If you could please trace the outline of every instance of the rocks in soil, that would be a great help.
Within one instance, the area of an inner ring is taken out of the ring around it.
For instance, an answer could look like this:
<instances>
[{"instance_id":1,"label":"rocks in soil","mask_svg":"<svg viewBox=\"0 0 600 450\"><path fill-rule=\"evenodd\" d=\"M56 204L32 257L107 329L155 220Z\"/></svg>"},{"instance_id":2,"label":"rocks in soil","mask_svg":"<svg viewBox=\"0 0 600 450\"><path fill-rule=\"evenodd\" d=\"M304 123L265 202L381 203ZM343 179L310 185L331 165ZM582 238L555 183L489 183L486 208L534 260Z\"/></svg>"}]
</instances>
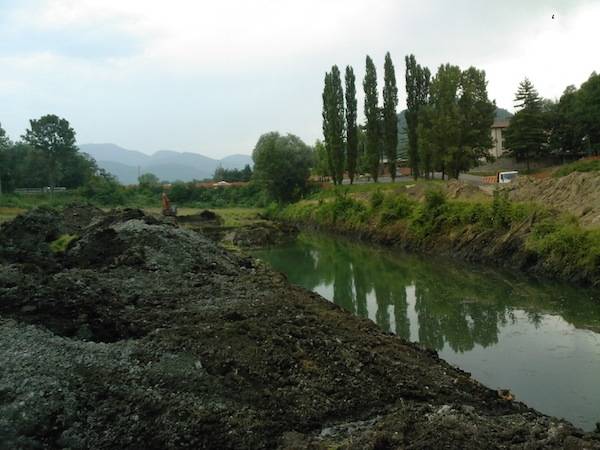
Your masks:
<instances>
[{"instance_id":1,"label":"rocks in soil","mask_svg":"<svg viewBox=\"0 0 600 450\"><path fill-rule=\"evenodd\" d=\"M58 211L38 208L0 227L0 449L115 448L131 449L412 448L600 448L600 435L581 432L565 421L541 415L522 404L501 398L431 352L381 331L370 321L352 316L317 295L288 284L283 275L275 273L249 257L228 252L202 234L174 226L134 210L90 213L90 224L75 223ZM46 244L68 230L77 236L61 255L47 251Z\"/></svg>"}]
</instances>

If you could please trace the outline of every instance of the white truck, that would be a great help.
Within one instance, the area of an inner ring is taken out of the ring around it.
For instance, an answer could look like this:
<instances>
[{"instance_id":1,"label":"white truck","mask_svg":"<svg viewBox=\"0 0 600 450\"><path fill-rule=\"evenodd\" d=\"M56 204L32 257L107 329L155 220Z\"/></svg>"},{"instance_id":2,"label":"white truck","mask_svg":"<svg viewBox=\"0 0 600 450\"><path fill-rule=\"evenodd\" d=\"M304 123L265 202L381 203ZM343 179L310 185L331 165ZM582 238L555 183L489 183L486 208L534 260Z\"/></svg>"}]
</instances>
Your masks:
<instances>
[{"instance_id":1,"label":"white truck","mask_svg":"<svg viewBox=\"0 0 600 450\"><path fill-rule=\"evenodd\" d=\"M518 171L507 171L503 172L498 172L497 174L497 178L496 182L502 184L509 183L515 180L518 176Z\"/></svg>"}]
</instances>

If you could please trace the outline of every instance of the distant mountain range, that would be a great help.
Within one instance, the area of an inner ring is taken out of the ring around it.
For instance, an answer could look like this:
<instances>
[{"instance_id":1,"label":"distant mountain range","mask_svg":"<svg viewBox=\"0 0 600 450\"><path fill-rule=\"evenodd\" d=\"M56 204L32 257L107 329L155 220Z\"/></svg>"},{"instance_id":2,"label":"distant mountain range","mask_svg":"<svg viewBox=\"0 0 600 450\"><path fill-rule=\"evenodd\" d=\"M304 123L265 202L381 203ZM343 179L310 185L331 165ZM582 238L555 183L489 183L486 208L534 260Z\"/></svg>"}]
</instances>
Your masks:
<instances>
[{"instance_id":1,"label":"distant mountain range","mask_svg":"<svg viewBox=\"0 0 600 450\"><path fill-rule=\"evenodd\" d=\"M509 119L514 115L507 110L502 108L496 108L495 117L498 120L504 120Z\"/></svg>"},{"instance_id":2,"label":"distant mountain range","mask_svg":"<svg viewBox=\"0 0 600 450\"><path fill-rule=\"evenodd\" d=\"M114 144L107 143L105 144L83 144L79 146L81 151L88 154L94 158L99 166L116 176L119 181L124 184L135 184L139 174L148 173L153 173L162 181L188 181L211 178L216 168L220 166L227 169L241 169L247 164L253 165L251 156L238 154L229 156L219 160L194 153L165 150L158 151L151 155L136 151L126 149Z\"/></svg>"}]
</instances>

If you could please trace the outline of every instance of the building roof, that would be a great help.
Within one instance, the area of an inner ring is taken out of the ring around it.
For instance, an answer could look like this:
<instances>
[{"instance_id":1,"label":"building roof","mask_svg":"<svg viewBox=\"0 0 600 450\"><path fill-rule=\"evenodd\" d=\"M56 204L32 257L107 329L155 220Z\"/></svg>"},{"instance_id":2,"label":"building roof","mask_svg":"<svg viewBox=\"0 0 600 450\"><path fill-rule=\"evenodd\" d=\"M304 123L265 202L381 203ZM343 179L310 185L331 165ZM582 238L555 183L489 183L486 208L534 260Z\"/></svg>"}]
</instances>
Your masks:
<instances>
[{"instance_id":1,"label":"building roof","mask_svg":"<svg viewBox=\"0 0 600 450\"><path fill-rule=\"evenodd\" d=\"M509 125L510 121L506 119L495 119L492 125L492 128L507 128Z\"/></svg>"}]
</instances>

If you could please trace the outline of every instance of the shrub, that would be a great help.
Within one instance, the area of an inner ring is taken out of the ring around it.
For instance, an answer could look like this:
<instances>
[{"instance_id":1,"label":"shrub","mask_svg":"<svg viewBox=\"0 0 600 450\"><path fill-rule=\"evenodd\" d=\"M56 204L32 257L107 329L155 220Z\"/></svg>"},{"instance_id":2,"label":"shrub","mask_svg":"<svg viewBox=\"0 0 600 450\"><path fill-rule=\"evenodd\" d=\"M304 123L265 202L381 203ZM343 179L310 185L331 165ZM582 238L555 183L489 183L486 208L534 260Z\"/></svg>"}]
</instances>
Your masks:
<instances>
[{"instance_id":1,"label":"shrub","mask_svg":"<svg viewBox=\"0 0 600 450\"><path fill-rule=\"evenodd\" d=\"M379 208L382 204L384 200L384 195L380 189L377 189L371 194L370 201L371 208L375 210Z\"/></svg>"},{"instance_id":2,"label":"shrub","mask_svg":"<svg viewBox=\"0 0 600 450\"><path fill-rule=\"evenodd\" d=\"M497 228L504 228L509 227L512 221L511 218L511 204L508 198L508 193L494 190L493 195L493 199L489 219L490 226Z\"/></svg>"},{"instance_id":3,"label":"shrub","mask_svg":"<svg viewBox=\"0 0 600 450\"><path fill-rule=\"evenodd\" d=\"M575 171L580 172L600 171L600 160L596 159L597 160L585 160L577 161L573 163L566 165L557 170L554 174L555 177L560 177L565 176Z\"/></svg>"},{"instance_id":4,"label":"shrub","mask_svg":"<svg viewBox=\"0 0 600 450\"><path fill-rule=\"evenodd\" d=\"M380 223L384 224L388 224L401 219L405 219L410 217L415 207L415 202L411 201L406 195L401 194L399 195L389 194L383 198L380 217Z\"/></svg>"},{"instance_id":5,"label":"shrub","mask_svg":"<svg viewBox=\"0 0 600 450\"><path fill-rule=\"evenodd\" d=\"M535 226L527 242L527 247L546 257L556 267L563 267L562 272L575 274L579 271L598 271L600 264L600 230L584 230L578 224L571 221L559 221L549 218L542 221Z\"/></svg>"}]
</instances>

